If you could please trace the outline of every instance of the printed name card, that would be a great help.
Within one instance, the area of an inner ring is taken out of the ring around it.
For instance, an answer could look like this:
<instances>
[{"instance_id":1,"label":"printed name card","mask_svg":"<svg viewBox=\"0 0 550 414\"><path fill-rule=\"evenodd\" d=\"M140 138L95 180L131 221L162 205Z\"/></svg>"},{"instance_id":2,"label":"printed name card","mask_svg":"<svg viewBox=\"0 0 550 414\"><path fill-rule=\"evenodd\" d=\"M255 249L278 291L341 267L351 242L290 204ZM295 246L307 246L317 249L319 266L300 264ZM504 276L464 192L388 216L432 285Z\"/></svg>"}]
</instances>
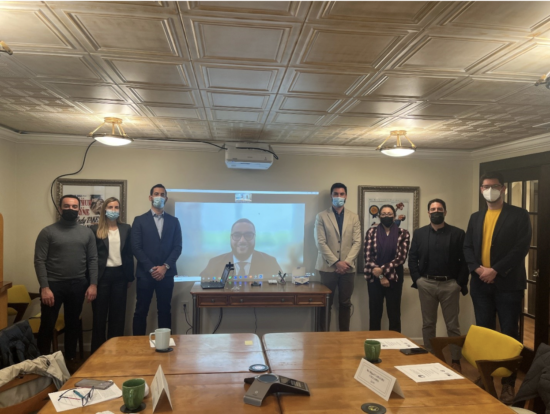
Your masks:
<instances>
[{"instance_id":1,"label":"printed name card","mask_svg":"<svg viewBox=\"0 0 550 414\"><path fill-rule=\"evenodd\" d=\"M151 385L152 400L153 404L152 411L154 412L160 400L164 394L169 402L171 409L173 410L168 384L160 364Z\"/></svg>"},{"instance_id":2,"label":"printed name card","mask_svg":"<svg viewBox=\"0 0 550 414\"><path fill-rule=\"evenodd\" d=\"M354 378L386 401L389 401L390 396L393 391L403 398L405 398L402 390L396 378L364 359L362 359Z\"/></svg>"}]
</instances>

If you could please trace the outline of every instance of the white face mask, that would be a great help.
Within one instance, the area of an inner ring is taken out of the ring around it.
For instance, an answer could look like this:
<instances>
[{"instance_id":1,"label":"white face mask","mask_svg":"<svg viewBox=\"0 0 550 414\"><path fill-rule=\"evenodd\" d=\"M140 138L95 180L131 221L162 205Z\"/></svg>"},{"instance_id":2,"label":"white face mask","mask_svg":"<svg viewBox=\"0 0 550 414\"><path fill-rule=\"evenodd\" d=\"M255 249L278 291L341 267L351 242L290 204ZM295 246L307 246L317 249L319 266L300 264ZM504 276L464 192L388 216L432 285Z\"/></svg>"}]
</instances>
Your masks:
<instances>
[{"instance_id":1,"label":"white face mask","mask_svg":"<svg viewBox=\"0 0 550 414\"><path fill-rule=\"evenodd\" d=\"M498 200L500 198L501 194L500 190L495 189L491 188L489 188L485 190L484 189L482 193L485 199L489 202L494 202Z\"/></svg>"}]
</instances>

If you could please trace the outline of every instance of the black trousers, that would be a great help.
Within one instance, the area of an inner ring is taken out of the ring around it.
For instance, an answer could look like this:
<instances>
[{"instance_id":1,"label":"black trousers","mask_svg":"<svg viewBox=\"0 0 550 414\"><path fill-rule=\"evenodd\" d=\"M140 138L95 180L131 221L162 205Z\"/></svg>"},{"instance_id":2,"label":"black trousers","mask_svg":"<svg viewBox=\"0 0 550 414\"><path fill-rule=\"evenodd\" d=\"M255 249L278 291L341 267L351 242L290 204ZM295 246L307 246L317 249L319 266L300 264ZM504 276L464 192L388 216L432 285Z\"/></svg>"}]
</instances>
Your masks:
<instances>
[{"instance_id":1,"label":"black trousers","mask_svg":"<svg viewBox=\"0 0 550 414\"><path fill-rule=\"evenodd\" d=\"M147 316L154 291L155 292L157 301L158 325L159 328L171 328L171 302L174 283L173 277L166 277L160 281L157 281L151 276L137 278L137 296L136 307L133 320L133 335L146 335Z\"/></svg>"},{"instance_id":2,"label":"black trousers","mask_svg":"<svg viewBox=\"0 0 550 414\"><path fill-rule=\"evenodd\" d=\"M389 330L401 332L401 327L400 310L403 282L403 274L401 270L397 282L390 282L390 287L384 287L376 277L372 283L368 282L369 305L370 321L370 330L373 331L381 330L381 323L383 312L384 299L386 299L386 306L389 322Z\"/></svg>"},{"instance_id":3,"label":"black trousers","mask_svg":"<svg viewBox=\"0 0 550 414\"><path fill-rule=\"evenodd\" d=\"M118 267L106 267L104 274L100 277L97 288L97 298L92 302L93 316L93 324L91 348L92 353L96 351L107 339L124 335L126 305L127 297L127 281L124 274L122 266Z\"/></svg>"},{"instance_id":4,"label":"black trousers","mask_svg":"<svg viewBox=\"0 0 550 414\"><path fill-rule=\"evenodd\" d=\"M339 331L349 331L351 314L351 298L354 288L354 283L355 273L350 273L343 275L333 272L320 272L321 278L321 282L331 290L329 302L329 329L330 327L331 312L335 291L338 290L339 306ZM321 327L324 332L325 330L325 319L324 315L325 309L322 309Z\"/></svg>"},{"instance_id":5,"label":"black trousers","mask_svg":"<svg viewBox=\"0 0 550 414\"><path fill-rule=\"evenodd\" d=\"M89 283L86 278L79 278L68 281L49 281L49 287L54 296L54 306L51 307L41 304L41 323L37 341L39 350L42 355L46 355L51 353L51 345L53 332L59 313L61 306L64 305L65 330L64 336L65 354L65 358L71 359L76 357L76 350L79 334L81 329L80 316L85 296Z\"/></svg>"}]
</instances>

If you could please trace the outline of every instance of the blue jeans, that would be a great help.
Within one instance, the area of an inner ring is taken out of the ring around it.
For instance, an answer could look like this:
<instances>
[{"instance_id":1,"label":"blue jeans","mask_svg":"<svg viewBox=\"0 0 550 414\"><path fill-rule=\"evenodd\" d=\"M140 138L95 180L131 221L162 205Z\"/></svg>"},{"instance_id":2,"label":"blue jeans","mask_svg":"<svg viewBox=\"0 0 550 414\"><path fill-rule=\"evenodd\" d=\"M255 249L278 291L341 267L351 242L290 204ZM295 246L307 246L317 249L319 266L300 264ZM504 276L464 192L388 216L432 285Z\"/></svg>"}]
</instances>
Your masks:
<instances>
[{"instance_id":1,"label":"blue jeans","mask_svg":"<svg viewBox=\"0 0 550 414\"><path fill-rule=\"evenodd\" d=\"M475 283L472 279L471 288L471 295L473 303L476 321L476 325L494 330L496 329L496 319L497 313L500 325L501 332L521 342L519 334L519 323L522 310L522 303L524 296L524 290L504 291L497 290L495 284L486 284L482 282ZM514 373L511 377L501 379L503 384L507 384L514 385L516 377Z\"/></svg>"},{"instance_id":2,"label":"blue jeans","mask_svg":"<svg viewBox=\"0 0 550 414\"><path fill-rule=\"evenodd\" d=\"M133 320L133 335L146 335L147 316L154 291L156 293L158 320L158 328L171 328L171 303L174 281L174 277L166 277L160 281L157 281L150 276L137 278L137 296L136 307Z\"/></svg>"}]
</instances>

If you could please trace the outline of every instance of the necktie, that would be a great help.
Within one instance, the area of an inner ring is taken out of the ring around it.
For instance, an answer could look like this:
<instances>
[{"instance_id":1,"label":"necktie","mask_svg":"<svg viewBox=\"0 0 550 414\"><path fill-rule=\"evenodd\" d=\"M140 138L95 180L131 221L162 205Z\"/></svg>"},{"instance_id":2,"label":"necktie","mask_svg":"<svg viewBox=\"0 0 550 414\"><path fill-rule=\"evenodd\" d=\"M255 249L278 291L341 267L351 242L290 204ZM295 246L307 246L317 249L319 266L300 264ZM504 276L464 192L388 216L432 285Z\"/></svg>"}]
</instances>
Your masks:
<instances>
[{"instance_id":1,"label":"necktie","mask_svg":"<svg viewBox=\"0 0 550 414\"><path fill-rule=\"evenodd\" d=\"M237 262L239 273L238 271L238 276L246 276L246 270L245 268L248 263L249 262Z\"/></svg>"}]
</instances>

